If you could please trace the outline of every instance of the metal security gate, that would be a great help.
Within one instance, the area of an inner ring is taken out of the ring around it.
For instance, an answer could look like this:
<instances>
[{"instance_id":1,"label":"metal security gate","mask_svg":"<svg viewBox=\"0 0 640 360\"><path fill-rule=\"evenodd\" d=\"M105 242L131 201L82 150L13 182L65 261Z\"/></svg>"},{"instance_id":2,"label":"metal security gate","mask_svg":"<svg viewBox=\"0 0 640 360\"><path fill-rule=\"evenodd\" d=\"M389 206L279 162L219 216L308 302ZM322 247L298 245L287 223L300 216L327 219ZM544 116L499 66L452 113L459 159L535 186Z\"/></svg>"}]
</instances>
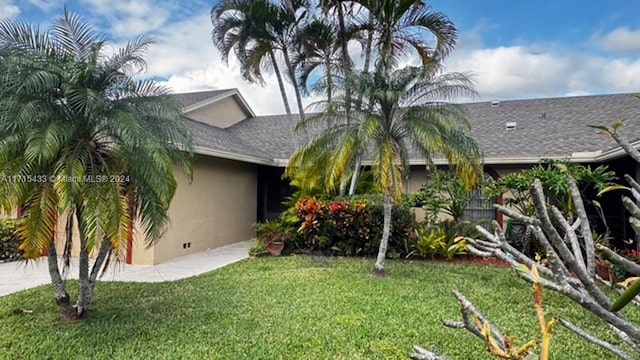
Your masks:
<instances>
[{"instance_id":1,"label":"metal security gate","mask_svg":"<svg viewBox=\"0 0 640 360\"><path fill-rule=\"evenodd\" d=\"M494 220L496 219L496 210L492 207L495 203L495 199L486 199L482 191L482 188L477 188L471 194L470 199L464 211L463 219L482 225L486 227ZM485 173L485 179L493 179L489 174Z\"/></svg>"}]
</instances>

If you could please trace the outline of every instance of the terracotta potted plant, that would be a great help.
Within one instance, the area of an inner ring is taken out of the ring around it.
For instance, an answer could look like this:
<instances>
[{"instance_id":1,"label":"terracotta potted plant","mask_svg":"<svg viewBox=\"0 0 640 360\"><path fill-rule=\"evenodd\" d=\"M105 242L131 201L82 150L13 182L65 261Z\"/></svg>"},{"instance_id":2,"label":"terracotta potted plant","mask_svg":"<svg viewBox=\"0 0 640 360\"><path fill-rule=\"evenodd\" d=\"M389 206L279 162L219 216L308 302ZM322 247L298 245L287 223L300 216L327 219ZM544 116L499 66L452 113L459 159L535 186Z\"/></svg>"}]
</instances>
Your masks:
<instances>
[{"instance_id":1,"label":"terracotta potted plant","mask_svg":"<svg viewBox=\"0 0 640 360\"><path fill-rule=\"evenodd\" d=\"M285 243L287 239L287 230L279 221L272 221L256 225L257 239L266 246L266 251L274 256L280 256L284 248Z\"/></svg>"},{"instance_id":2,"label":"terracotta potted plant","mask_svg":"<svg viewBox=\"0 0 640 360\"><path fill-rule=\"evenodd\" d=\"M601 260L597 260L596 263L596 274L601 278L604 280L609 281L611 276L611 269L607 261Z\"/></svg>"},{"instance_id":3,"label":"terracotta potted plant","mask_svg":"<svg viewBox=\"0 0 640 360\"><path fill-rule=\"evenodd\" d=\"M271 255L276 256L280 256L284 247L284 242L282 238L280 237L274 237L267 245L267 249Z\"/></svg>"}]
</instances>

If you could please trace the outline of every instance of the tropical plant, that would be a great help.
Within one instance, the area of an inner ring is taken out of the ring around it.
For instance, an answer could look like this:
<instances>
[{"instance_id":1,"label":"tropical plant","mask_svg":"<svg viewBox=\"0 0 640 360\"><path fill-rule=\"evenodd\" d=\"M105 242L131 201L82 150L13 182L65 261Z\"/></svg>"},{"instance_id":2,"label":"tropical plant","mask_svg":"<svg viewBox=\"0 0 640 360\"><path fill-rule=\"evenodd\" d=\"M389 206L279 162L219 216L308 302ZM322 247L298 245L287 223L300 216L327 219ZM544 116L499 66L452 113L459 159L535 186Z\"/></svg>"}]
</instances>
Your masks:
<instances>
[{"instance_id":1,"label":"tropical plant","mask_svg":"<svg viewBox=\"0 0 640 360\"><path fill-rule=\"evenodd\" d=\"M401 198L402 186L409 168L409 143L417 148L430 165L434 154L441 154L448 159L454 169L470 187L475 185L482 176L481 155L475 142L468 133L469 127L463 107L445 101L459 95L475 95L471 83L464 74L456 73L442 74L440 64L431 63L425 67L407 67L393 72L389 77L366 74L355 75L346 86L363 92L366 106L355 107L343 90L332 102L321 101L314 105L324 109L319 114L299 123L298 129L304 129L316 122L333 122L334 126L323 131L291 157L287 171L292 172L301 166L312 163L329 153L330 158L325 169L325 187L335 189L350 166L355 155L363 149L369 147L372 155L372 171L377 191L384 194L384 230L375 269L375 274L384 275L384 261L388 241L393 203ZM350 108L351 119L346 118L346 108Z\"/></svg>"},{"instance_id":2,"label":"tropical plant","mask_svg":"<svg viewBox=\"0 0 640 360\"><path fill-rule=\"evenodd\" d=\"M450 236L444 226L419 226L415 231L416 239L412 246L413 250L406 257L417 256L423 258L438 258L447 260L451 260L456 256L466 254L466 246L465 237L461 236Z\"/></svg>"},{"instance_id":3,"label":"tropical plant","mask_svg":"<svg viewBox=\"0 0 640 360\"><path fill-rule=\"evenodd\" d=\"M11 261L20 259L22 255L19 249L20 241L17 231L19 221L15 219L0 219L0 261Z\"/></svg>"},{"instance_id":4,"label":"tropical plant","mask_svg":"<svg viewBox=\"0 0 640 360\"><path fill-rule=\"evenodd\" d=\"M299 85L306 94L310 94L313 90L310 90L309 81L313 73L319 70L324 71L324 75L322 79L316 81L312 88L317 89L326 89L325 95L329 101L332 99L334 83L336 75L344 69L340 60L340 49L334 27L324 19L316 19L303 27L296 35L296 42L301 46L301 50L297 57L293 60L293 65L299 73L298 78Z\"/></svg>"},{"instance_id":5,"label":"tropical plant","mask_svg":"<svg viewBox=\"0 0 640 360\"><path fill-rule=\"evenodd\" d=\"M463 181L452 173L437 170L432 172L426 182L412 197L411 203L415 207L421 207L426 210L427 221L433 223L437 221L441 213L448 215L456 222L461 220L471 197L471 192Z\"/></svg>"},{"instance_id":6,"label":"tropical plant","mask_svg":"<svg viewBox=\"0 0 640 360\"><path fill-rule=\"evenodd\" d=\"M233 51L241 65L242 76L248 81L263 83L262 69L266 67L272 67L276 75L287 114L291 113L288 103L280 70L276 56L281 55L285 65L286 75L293 86L300 116L304 115L300 88L296 80L294 64L292 58L298 50L295 40L307 16L307 11L310 7L310 2L305 0L291 0L276 2L265 0L221 0L211 9L211 18L213 26L212 36L214 45L221 51L223 60L228 61L229 54Z\"/></svg>"},{"instance_id":7,"label":"tropical plant","mask_svg":"<svg viewBox=\"0 0 640 360\"><path fill-rule=\"evenodd\" d=\"M439 62L447 56L454 48L457 38L457 30L455 26L447 16L440 12L434 12L424 1L406 0L389 0L371 1L367 0L358 2L369 10L369 15L365 21L360 21L360 29L366 32L365 39L365 64L364 73L368 72L369 61L373 53L377 54L374 71L378 77L388 77L390 73L396 69L400 58L413 52L419 56L421 66L429 69L433 68L432 62ZM350 196L354 194L360 172L364 147L362 147L353 160L355 166L349 191ZM355 106L368 106L360 97ZM433 43L427 40L434 38Z\"/></svg>"},{"instance_id":8,"label":"tropical plant","mask_svg":"<svg viewBox=\"0 0 640 360\"><path fill-rule=\"evenodd\" d=\"M22 241L20 248L27 259L37 258L48 250L49 268L58 303L68 304L69 297L58 267L56 244L64 241L64 264L68 266L72 242L79 241L79 291L73 314L82 318L90 307L98 276L112 257L122 254L133 235L134 224L138 224L147 244L152 244L160 238L169 221L167 210L176 189L174 166L190 174L190 141L179 104L170 98L168 90L149 80L136 80L135 75L146 68L145 52L153 41L146 37L139 37L113 52L104 36L96 32L78 16L65 10L64 14L56 19L49 30L43 31L36 25L6 20L0 22L0 56L3 64L0 70L0 174L11 180L0 182L2 205L8 214L22 207L24 214L18 231ZM65 224L65 236L55 237L57 223ZM89 255L95 251L95 260L90 270ZM73 230L77 223L78 240Z\"/></svg>"},{"instance_id":9,"label":"tropical plant","mask_svg":"<svg viewBox=\"0 0 640 360\"><path fill-rule=\"evenodd\" d=\"M299 238L297 245L298 249L307 252L337 253L348 256L368 256L375 255L379 246L379 240L383 231L383 213L382 198L378 196L361 196L329 200L321 200L310 197L299 198L296 203L295 208ZM414 241L413 230L415 223L415 219L409 207L400 205L393 208L391 231L391 240L389 244L389 252L392 257L406 256ZM280 221L286 221L282 217Z\"/></svg>"},{"instance_id":10,"label":"tropical plant","mask_svg":"<svg viewBox=\"0 0 640 360\"><path fill-rule=\"evenodd\" d=\"M211 9L211 18L213 26L212 38L215 46L221 53L223 61L228 62L229 56L233 51L240 64L243 78L250 82L264 84L262 73L262 68L272 68L276 76L281 96L287 114L291 114L290 106L288 101L280 68L276 56L276 50L264 25L268 22L275 21L277 10L266 1L242 0L221 0Z\"/></svg>"}]
</instances>

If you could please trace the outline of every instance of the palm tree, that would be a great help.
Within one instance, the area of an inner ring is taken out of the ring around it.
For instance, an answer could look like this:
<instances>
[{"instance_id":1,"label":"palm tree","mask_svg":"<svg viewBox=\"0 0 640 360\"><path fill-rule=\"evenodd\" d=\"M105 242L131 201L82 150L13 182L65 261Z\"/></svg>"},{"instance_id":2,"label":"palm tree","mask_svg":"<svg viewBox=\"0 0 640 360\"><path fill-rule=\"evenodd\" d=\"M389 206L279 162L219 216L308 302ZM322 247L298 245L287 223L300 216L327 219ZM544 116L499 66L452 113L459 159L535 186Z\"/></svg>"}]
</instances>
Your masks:
<instances>
[{"instance_id":1,"label":"palm tree","mask_svg":"<svg viewBox=\"0 0 640 360\"><path fill-rule=\"evenodd\" d=\"M378 54L376 66L376 71L392 71L396 68L399 57L413 52L417 54L423 66L435 60L440 61L450 53L455 46L457 37L457 29L451 20L444 14L440 12L434 12L424 1L408 0L379 0L371 3L376 5L369 9L373 12L374 22L374 28L377 34L374 46ZM426 39L434 38L436 44L430 44Z\"/></svg>"},{"instance_id":2,"label":"palm tree","mask_svg":"<svg viewBox=\"0 0 640 360\"><path fill-rule=\"evenodd\" d=\"M303 28L308 19L311 4L309 0L283 0L278 9L278 15L275 20L267 25L276 45L283 57L289 78L293 87L301 120L304 119L304 107L302 103L302 99L301 90L296 77L296 69L292 60L300 51L296 38Z\"/></svg>"},{"instance_id":3,"label":"palm tree","mask_svg":"<svg viewBox=\"0 0 640 360\"><path fill-rule=\"evenodd\" d=\"M310 78L315 71L320 70L324 72L324 76L322 80L316 82L313 88L316 91L326 90L326 95L328 102L332 98L335 79L334 76L341 71L340 50L337 39L334 26L322 19L317 19L304 26L297 35L296 43L300 44L301 50L299 55L294 59L293 64L298 71L298 83L302 90L309 95L312 91L308 83Z\"/></svg>"},{"instance_id":4,"label":"palm tree","mask_svg":"<svg viewBox=\"0 0 640 360\"><path fill-rule=\"evenodd\" d=\"M358 2L368 10L368 18L357 27L366 32L365 51L365 66L364 73L368 72L370 60L372 56L373 47L378 55L375 70L379 76L385 76L397 66L397 61L400 56L408 54L412 51L418 54L422 66L426 66L433 61L439 61L448 55L455 45L457 37L457 30L455 26L446 15L440 12L433 12L429 6L423 1L407 0L384 0L376 1L364 0ZM361 168L361 154L355 154L355 166L351 180L349 195L354 195ZM435 38L435 44L431 45L425 40L431 37ZM357 103L361 103L360 97Z\"/></svg>"},{"instance_id":5,"label":"palm tree","mask_svg":"<svg viewBox=\"0 0 640 360\"><path fill-rule=\"evenodd\" d=\"M137 81L134 76L146 67L146 51L153 41L145 37L139 37L113 53L105 39L77 16L66 11L56 20L48 31L41 31L38 26L4 20L0 22L0 57L3 63L0 70L0 173L14 180L0 183L3 209L9 213L22 206L25 214L19 230L25 258L33 259L48 251L50 272L58 303L68 305L69 297L57 263L56 242L65 241L63 257L67 265L72 242L80 241L79 265L80 286L76 303L70 314L82 318L89 309L98 277L112 259L125 251L135 224L139 224L147 244L151 244L161 237L169 220L167 211L177 186L174 174L175 166L190 175L190 139L179 105L169 97L169 91L150 80ZM66 236L61 239L55 237L56 224L65 223ZM89 258L94 250L96 256L91 269ZM73 230L76 223L79 231L77 240Z\"/></svg>"},{"instance_id":6,"label":"palm tree","mask_svg":"<svg viewBox=\"0 0 640 360\"><path fill-rule=\"evenodd\" d=\"M323 108L323 112L300 123L297 128L305 128L318 121L331 121L336 125L323 131L308 144L293 155L290 161L289 172L313 162L329 153L330 157L324 179L326 188L334 189L350 166L354 155L364 147L370 150L372 171L377 189L384 195L384 220L383 233L374 270L374 275L384 275L384 263L390 230L391 214L394 201L399 199L409 168L409 155L411 146L421 153L429 165L433 163L433 156L438 154L444 156L470 187L482 177L481 154L476 144L469 134L470 129L463 107L446 101L461 95L473 96L475 93L467 76L460 73L443 73L440 65L434 61L422 67L409 67L394 71L387 77L364 73L352 78L352 83L346 84L356 91L364 93L363 106L356 106L346 98L344 89L332 102L321 102L315 105ZM354 119L346 119L347 107L351 107L349 113Z\"/></svg>"},{"instance_id":7,"label":"palm tree","mask_svg":"<svg viewBox=\"0 0 640 360\"><path fill-rule=\"evenodd\" d=\"M222 59L228 63L229 55L233 51L241 65L242 77L252 83L264 84L262 73L262 68L272 68L276 76L283 103L287 114L292 114L287 97L282 76L276 56L275 40L267 29L267 24L276 21L279 12L277 7L267 1L261 0L221 0L211 9L211 18L213 25L212 39L215 46L222 54Z\"/></svg>"}]
</instances>

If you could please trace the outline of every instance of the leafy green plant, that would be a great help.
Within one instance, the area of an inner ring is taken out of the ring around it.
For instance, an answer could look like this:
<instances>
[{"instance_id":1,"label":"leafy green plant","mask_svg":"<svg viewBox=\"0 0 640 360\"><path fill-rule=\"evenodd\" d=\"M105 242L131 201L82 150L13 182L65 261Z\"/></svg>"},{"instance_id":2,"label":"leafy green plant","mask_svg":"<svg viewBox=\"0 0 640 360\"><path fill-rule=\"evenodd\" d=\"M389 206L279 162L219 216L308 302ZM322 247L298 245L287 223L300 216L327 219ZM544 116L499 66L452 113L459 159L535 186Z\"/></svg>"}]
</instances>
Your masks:
<instances>
[{"instance_id":1,"label":"leafy green plant","mask_svg":"<svg viewBox=\"0 0 640 360\"><path fill-rule=\"evenodd\" d=\"M260 256L268 253L267 246L268 245L264 243L257 238L254 238L255 245L250 248L249 251L249 255L252 256Z\"/></svg>"},{"instance_id":2,"label":"leafy green plant","mask_svg":"<svg viewBox=\"0 0 640 360\"><path fill-rule=\"evenodd\" d=\"M434 257L445 244L446 234L441 228L432 228L428 229L425 227L420 227L414 231L418 239L413 246L414 250L409 253L406 257L414 256L418 256L423 258Z\"/></svg>"},{"instance_id":3,"label":"leafy green plant","mask_svg":"<svg viewBox=\"0 0 640 360\"><path fill-rule=\"evenodd\" d=\"M436 170L431 175L426 183L411 197L410 204L414 207L421 207L426 210L427 221L431 223L437 222L440 214L443 213L452 217L454 221L459 221L463 216L466 208L471 196L471 191L459 177L454 174L449 172Z\"/></svg>"},{"instance_id":4,"label":"leafy green plant","mask_svg":"<svg viewBox=\"0 0 640 360\"><path fill-rule=\"evenodd\" d=\"M465 235L460 231L461 227L453 226L454 222L444 222L436 226L428 226L424 224L415 230L415 239L412 245L412 251L405 257L417 256L423 258L437 258L451 260L456 256L466 254L466 246Z\"/></svg>"},{"instance_id":5,"label":"leafy green plant","mask_svg":"<svg viewBox=\"0 0 640 360\"><path fill-rule=\"evenodd\" d=\"M485 183L484 192L488 197L494 198L510 192L511 196L505 199L505 205L513 208L523 215L530 216L535 213L532 204L529 191L535 179L539 179L545 193L548 197L551 204L557 206L566 215L573 210L569 187L567 183L567 175L574 178L582 194L589 188L601 190L611 185L616 178L615 173L609 170L607 166L603 165L594 168L590 166L573 163L565 160L550 160L546 159L534 167L509 174L493 182Z\"/></svg>"},{"instance_id":6,"label":"leafy green plant","mask_svg":"<svg viewBox=\"0 0 640 360\"><path fill-rule=\"evenodd\" d=\"M269 221L261 223L255 225L256 231L256 235L259 242L266 245L273 242L287 242L291 237L291 230L284 221L276 220L274 221Z\"/></svg>"},{"instance_id":7,"label":"leafy green plant","mask_svg":"<svg viewBox=\"0 0 640 360\"><path fill-rule=\"evenodd\" d=\"M504 205L526 216L533 216L535 212L530 192L531 187L535 179L539 179L542 185L543 190L550 204L556 206L562 213L570 219L574 217L574 206L567 181L567 176L574 177L580 192L583 196L588 189L602 190L611 185L616 178L615 173L603 165L594 168L590 166L572 163L565 160L543 160L541 163L531 168L509 174L495 181L485 183L483 190L488 197L493 198L509 194L504 199ZM531 255L544 250L540 244L534 239L532 231L517 220L512 219L507 223L506 236L510 243L520 249L526 254ZM594 207L598 205L594 203Z\"/></svg>"},{"instance_id":8,"label":"leafy green plant","mask_svg":"<svg viewBox=\"0 0 640 360\"><path fill-rule=\"evenodd\" d=\"M20 242L17 232L17 228L20 220L12 219L0 219L0 261L10 261L22 258L22 252L19 250Z\"/></svg>"}]
</instances>

